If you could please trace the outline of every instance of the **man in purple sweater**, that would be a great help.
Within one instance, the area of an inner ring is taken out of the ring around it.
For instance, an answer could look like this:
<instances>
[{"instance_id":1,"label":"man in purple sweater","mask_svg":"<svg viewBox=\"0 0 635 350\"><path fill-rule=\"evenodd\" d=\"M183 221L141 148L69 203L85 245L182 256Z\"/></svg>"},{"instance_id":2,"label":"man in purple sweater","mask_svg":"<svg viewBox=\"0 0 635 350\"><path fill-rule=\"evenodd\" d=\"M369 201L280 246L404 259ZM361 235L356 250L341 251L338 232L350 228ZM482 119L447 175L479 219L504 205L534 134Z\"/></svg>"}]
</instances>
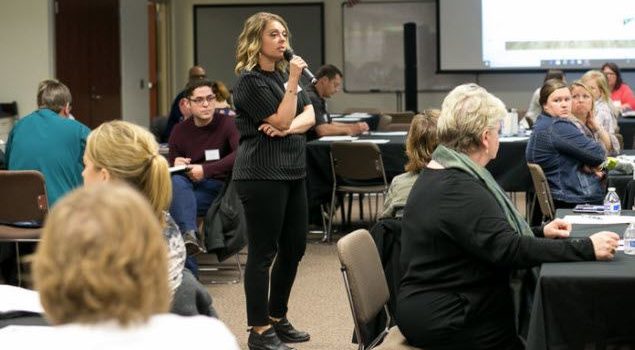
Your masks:
<instances>
[{"instance_id":1,"label":"man in purple sweater","mask_svg":"<svg viewBox=\"0 0 635 350\"><path fill-rule=\"evenodd\" d=\"M188 250L188 255L194 255L203 251L201 246L197 245L198 237L196 218L204 215L222 188L223 182L233 167L239 140L239 135L233 117L221 114L215 114L215 96L212 90L212 83L207 80L196 80L187 84L185 91L185 95L192 113L192 117L176 125L169 138L169 161L172 166L187 165L187 172L172 175L173 196L170 212L183 234ZM196 276L197 268L195 259L188 259L187 265Z\"/></svg>"}]
</instances>

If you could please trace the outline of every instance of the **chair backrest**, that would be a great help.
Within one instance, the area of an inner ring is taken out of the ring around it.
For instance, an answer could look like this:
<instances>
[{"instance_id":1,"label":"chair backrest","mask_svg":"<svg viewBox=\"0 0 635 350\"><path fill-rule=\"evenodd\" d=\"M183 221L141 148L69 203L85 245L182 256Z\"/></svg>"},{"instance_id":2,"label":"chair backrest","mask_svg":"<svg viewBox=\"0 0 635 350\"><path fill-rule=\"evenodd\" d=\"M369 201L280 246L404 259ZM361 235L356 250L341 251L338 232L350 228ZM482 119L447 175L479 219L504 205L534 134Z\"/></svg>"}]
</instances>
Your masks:
<instances>
[{"instance_id":1,"label":"chair backrest","mask_svg":"<svg viewBox=\"0 0 635 350\"><path fill-rule=\"evenodd\" d=\"M530 173L540 208L543 216L550 220L552 220L555 216L555 209L549 185L542 169L538 164L531 163L527 163Z\"/></svg>"},{"instance_id":2,"label":"chair backrest","mask_svg":"<svg viewBox=\"0 0 635 350\"><path fill-rule=\"evenodd\" d=\"M385 184L387 185L381 151L377 145L369 142L333 142L330 147L331 162L334 178L338 176L350 180L360 180L383 179Z\"/></svg>"},{"instance_id":3,"label":"chair backrest","mask_svg":"<svg viewBox=\"0 0 635 350\"><path fill-rule=\"evenodd\" d=\"M15 101L8 103L0 103L0 117L5 116L17 116L18 114L18 110L17 103L18 102Z\"/></svg>"},{"instance_id":4,"label":"chair backrest","mask_svg":"<svg viewBox=\"0 0 635 350\"><path fill-rule=\"evenodd\" d=\"M389 299L389 290L377 248L369 232L364 229L359 229L341 238L337 243L338 254L353 316L357 334L360 326L370 321L383 309Z\"/></svg>"},{"instance_id":5,"label":"chair backrest","mask_svg":"<svg viewBox=\"0 0 635 350\"><path fill-rule=\"evenodd\" d=\"M0 223L11 223L27 221L32 221L43 222L48 210L48 203L44 176L38 171L31 170L25 171L18 171L2 170L0 173L0 196L2 196L0 203Z\"/></svg>"},{"instance_id":6,"label":"chair backrest","mask_svg":"<svg viewBox=\"0 0 635 350\"><path fill-rule=\"evenodd\" d=\"M385 114L381 114L380 116L379 114L379 119L378 123L377 130L382 131L388 131L390 130L390 126L392 122L392 116Z\"/></svg>"}]
</instances>

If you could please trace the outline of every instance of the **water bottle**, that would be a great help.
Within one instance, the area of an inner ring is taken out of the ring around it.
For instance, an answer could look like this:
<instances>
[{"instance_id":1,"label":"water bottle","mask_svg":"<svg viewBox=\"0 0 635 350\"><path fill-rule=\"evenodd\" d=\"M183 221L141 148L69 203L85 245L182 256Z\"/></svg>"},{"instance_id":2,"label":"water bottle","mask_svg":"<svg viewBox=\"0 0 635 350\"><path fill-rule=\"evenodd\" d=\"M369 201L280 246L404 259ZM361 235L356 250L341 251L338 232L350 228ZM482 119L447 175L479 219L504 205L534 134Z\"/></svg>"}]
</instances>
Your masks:
<instances>
[{"instance_id":1,"label":"water bottle","mask_svg":"<svg viewBox=\"0 0 635 350\"><path fill-rule=\"evenodd\" d=\"M604 215L620 215L621 211L621 203L619 197L615 191L615 187L609 187L608 192L604 200Z\"/></svg>"},{"instance_id":2,"label":"water bottle","mask_svg":"<svg viewBox=\"0 0 635 350\"><path fill-rule=\"evenodd\" d=\"M624 253L627 254L631 255L635 255L635 224L631 223L626 230L623 237L624 247Z\"/></svg>"}]
</instances>

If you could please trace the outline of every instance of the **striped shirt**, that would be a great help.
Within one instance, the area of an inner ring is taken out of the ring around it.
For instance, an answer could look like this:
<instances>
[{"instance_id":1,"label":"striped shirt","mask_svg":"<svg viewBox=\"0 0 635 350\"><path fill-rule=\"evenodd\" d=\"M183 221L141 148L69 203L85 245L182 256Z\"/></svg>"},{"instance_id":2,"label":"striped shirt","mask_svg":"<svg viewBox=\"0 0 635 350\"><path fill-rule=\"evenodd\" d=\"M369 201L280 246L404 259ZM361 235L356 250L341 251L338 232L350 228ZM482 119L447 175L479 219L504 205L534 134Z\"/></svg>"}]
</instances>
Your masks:
<instances>
[{"instance_id":1,"label":"striped shirt","mask_svg":"<svg viewBox=\"0 0 635 350\"><path fill-rule=\"evenodd\" d=\"M268 72L255 68L250 71L242 71L232 93L237 113L236 124L240 134L239 148L234 165L233 174L233 180L291 180L300 179L306 177L305 152L306 140L304 134L292 134L285 137L269 137L257 129L265 119L276 113L279 105L284 97L285 86L287 75L278 71ZM296 116L303 112L305 106L312 103L302 90L298 95Z\"/></svg>"}]
</instances>

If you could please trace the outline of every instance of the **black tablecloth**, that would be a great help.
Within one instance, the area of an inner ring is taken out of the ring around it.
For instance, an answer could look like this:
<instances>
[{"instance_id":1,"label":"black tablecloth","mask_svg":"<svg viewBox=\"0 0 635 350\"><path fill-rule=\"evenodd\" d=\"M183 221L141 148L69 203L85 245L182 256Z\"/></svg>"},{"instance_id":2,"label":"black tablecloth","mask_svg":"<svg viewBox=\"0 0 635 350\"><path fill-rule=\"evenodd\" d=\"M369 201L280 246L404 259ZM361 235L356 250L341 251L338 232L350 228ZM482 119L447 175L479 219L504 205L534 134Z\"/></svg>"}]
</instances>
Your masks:
<instances>
[{"instance_id":1,"label":"black tablecloth","mask_svg":"<svg viewBox=\"0 0 635 350\"><path fill-rule=\"evenodd\" d=\"M635 118L629 117L630 118L623 117L618 119L618 124L620 131L620 133L623 137L624 145L624 149L631 149L635 148L633 144L635 133Z\"/></svg>"},{"instance_id":2,"label":"black tablecloth","mask_svg":"<svg viewBox=\"0 0 635 350\"><path fill-rule=\"evenodd\" d=\"M528 140L511 142L501 142L496 159L492 160L487 166L487 168L500 186L507 192L527 192L533 190L533 186L529 172L525 155L525 151L527 146Z\"/></svg>"},{"instance_id":3,"label":"black tablecloth","mask_svg":"<svg viewBox=\"0 0 635 350\"><path fill-rule=\"evenodd\" d=\"M322 203L330 203L333 182L330 161L330 141L313 140L307 144L307 183L309 206L311 222L318 224L315 214ZM395 176L404 172L404 166L407 161L405 153L405 136L361 136L360 139L388 139L389 143L378 144L381 151L386 175L389 182Z\"/></svg>"},{"instance_id":4,"label":"black tablecloth","mask_svg":"<svg viewBox=\"0 0 635 350\"><path fill-rule=\"evenodd\" d=\"M330 203L332 187L332 173L330 165L330 141L313 140L307 144L307 184L310 214L312 223L319 224L319 216L315 214L321 203ZM487 168L502 188L508 192L525 192L533 189L528 169L526 165L525 151L528 140L512 142L501 142L498 153L497 158L488 164ZM405 153L405 142L406 136L382 136L364 135L359 139L388 139L389 143L378 144L381 151L388 182L395 176L404 172L404 167L407 161Z\"/></svg>"},{"instance_id":5,"label":"black tablecloth","mask_svg":"<svg viewBox=\"0 0 635 350\"><path fill-rule=\"evenodd\" d=\"M635 292L635 256L625 255L622 251L618 251L613 261L603 262L548 263L542 265L538 285L536 289L527 342L527 349L635 349L635 304L629 303ZM593 233L604 230L614 231L622 235L627 225L573 225L572 237L587 237ZM557 210L557 217L572 214L571 210ZM632 211L623 211L623 215L634 215Z\"/></svg>"}]
</instances>

